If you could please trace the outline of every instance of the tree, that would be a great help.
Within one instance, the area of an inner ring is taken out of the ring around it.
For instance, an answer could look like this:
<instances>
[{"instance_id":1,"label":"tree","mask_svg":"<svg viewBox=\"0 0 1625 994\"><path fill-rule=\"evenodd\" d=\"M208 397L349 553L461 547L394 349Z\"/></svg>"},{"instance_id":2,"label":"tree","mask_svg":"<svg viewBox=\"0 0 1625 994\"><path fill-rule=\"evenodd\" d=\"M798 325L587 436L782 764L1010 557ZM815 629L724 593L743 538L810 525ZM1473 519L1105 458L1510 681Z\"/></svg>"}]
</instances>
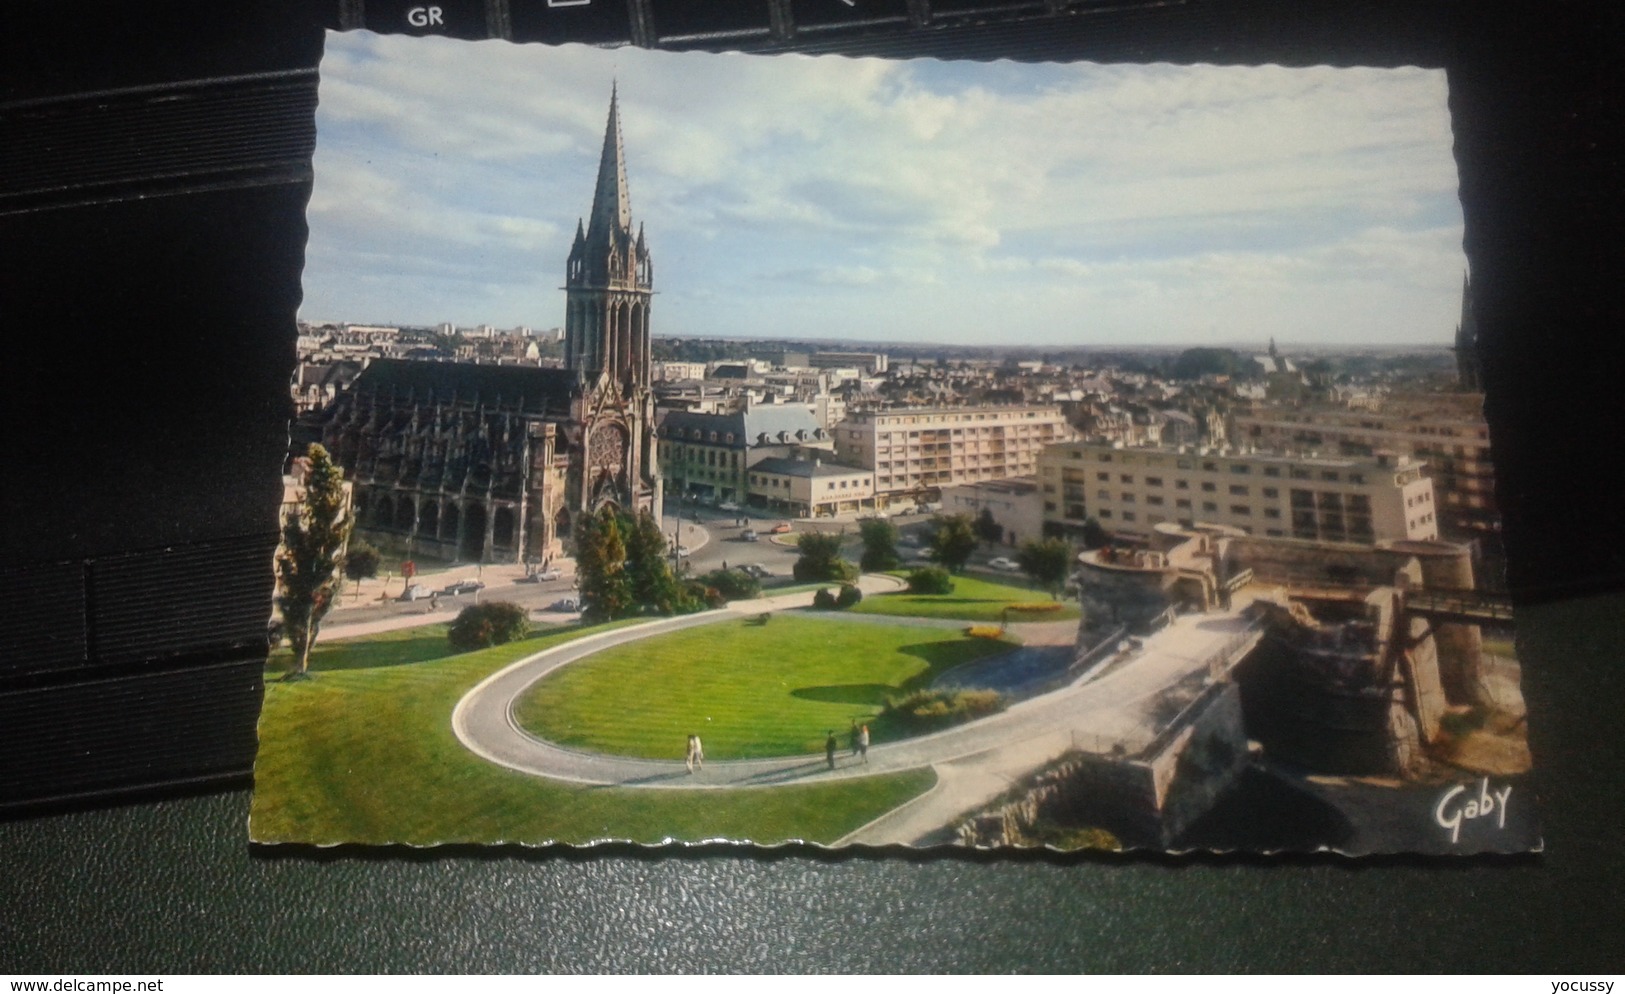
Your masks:
<instances>
[{"instance_id":1,"label":"tree","mask_svg":"<svg viewBox=\"0 0 1625 994\"><path fill-rule=\"evenodd\" d=\"M288 514L282 530L282 545L276 557L277 590L276 603L283 620L283 626L295 656L295 668L288 676L289 680L308 676L310 654L319 633L321 622L334 603L339 582L338 570L352 525L347 505L342 472L322 446L313 443L307 450L302 496L296 509Z\"/></svg>"},{"instance_id":2,"label":"tree","mask_svg":"<svg viewBox=\"0 0 1625 994\"><path fill-rule=\"evenodd\" d=\"M630 579L625 568L626 552L617 515L612 508L605 506L597 514L584 517L576 538L577 577L581 593L583 619L591 621L609 621L625 615L633 602Z\"/></svg>"},{"instance_id":3,"label":"tree","mask_svg":"<svg viewBox=\"0 0 1625 994\"><path fill-rule=\"evenodd\" d=\"M361 539L356 539L349 544L343 559L343 572L346 579L353 581L356 585L356 596L359 596L359 588L362 580L377 577L381 562L381 556L378 549Z\"/></svg>"},{"instance_id":4,"label":"tree","mask_svg":"<svg viewBox=\"0 0 1625 994\"><path fill-rule=\"evenodd\" d=\"M1082 527L1081 545L1084 549L1089 550L1100 548L1108 544L1111 537L1093 516L1087 518Z\"/></svg>"},{"instance_id":5,"label":"tree","mask_svg":"<svg viewBox=\"0 0 1625 994\"><path fill-rule=\"evenodd\" d=\"M860 535L864 548L860 561L860 567L865 572L877 572L895 569L901 564L896 547L899 536L898 529L887 520L880 518L870 518L860 522Z\"/></svg>"},{"instance_id":6,"label":"tree","mask_svg":"<svg viewBox=\"0 0 1625 994\"><path fill-rule=\"evenodd\" d=\"M798 547L800 555L793 567L793 574L796 580L803 582L827 582L842 583L855 579L857 572L851 564L840 557L841 535L808 531L798 535Z\"/></svg>"},{"instance_id":7,"label":"tree","mask_svg":"<svg viewBox=\"0 0 1625 994\"><path fill-rule=\"evenodd\" d=\"M626 569L632 601L667 615L673 614L681 608L682 594L667 558L667 540L651 513L644 509L633 519L622 519L621 526L625 535Z\"/></svg>"},{"instance_id":8,"label":"tree","mask_svg":"<svg viewBox=\"0 0 1625 994\"><path fill-rule=\"evenodd\" d=\"M1199 347L1185 350L1176 359L1169 374L1170 378L1178 380L1194 380L1206 375L1240 375L1247 371L1248 366L1234 350L1223 348Z\"/></svg>"},{"instance_id":9,"label":"tree","mask_svg":"<svg viewBox=\"0 0 1625 994\"><path fill-rule=\"evenodd\" d=\"M909 593L932 595L941 595L953 593L954 583L950 574L943 568L936 566L913 569L907 579Z\"/></svg>"},{"instance_id":10,"label":"tree","mask_svg":"<svg viewBox=\"0 0 1625 994\"><path fill-rule=\"evenodd\" d=\"M1023 571L1055 599L1064 585L1072 567L1073 554L1069 544L1060 539L1052 538L1039 541L1030 541L1023 544L1017 554L1017 561Z\"/></svg>"},{"instance_id":11,"label":"tree","mask_svg":"<svg viewBox=\"0 0 1625 994\"><path fill-rule=\"evenodd\" d=\"M727 601L753 599L761 596L761 586L758 579L738 569L717 569L697 577L697 582L707 588L714 590Z\"/></svg>"},{"instance_id":12,"label":"tree","mask_svg":"<svg viewBox=\"0 0 1625 994\"><path fill-rule=\"evenodd\" d=\"M955 574L961 571L978 544L978 540L969 517L965 515L951 515L937 518L932 547L936 562Z\"/></svg>"},{"instance_id":13,"label":"tree","mask_svg":"<svg viewBox=\"0 0 1625 994\"><path fill-rule=\"evenodd\" d=\"M976 519L973 528L979 540L984 543L991 545L1000 543L1003 538L1003 529L996 521L990 509L983 507Z\"/></svg>"},{"instance_id":14,"label":"tree","mask_svg":"<svg viewBox=\"0 0 1625 994\"><path fill-rule=\"evenodd\" d=\"M519 640L530 633L526 608L509 602L493 601L467 606L461 611L448 629L448 641L452 647L461 651L471 651Z\"/></svg>"}]
</instances>

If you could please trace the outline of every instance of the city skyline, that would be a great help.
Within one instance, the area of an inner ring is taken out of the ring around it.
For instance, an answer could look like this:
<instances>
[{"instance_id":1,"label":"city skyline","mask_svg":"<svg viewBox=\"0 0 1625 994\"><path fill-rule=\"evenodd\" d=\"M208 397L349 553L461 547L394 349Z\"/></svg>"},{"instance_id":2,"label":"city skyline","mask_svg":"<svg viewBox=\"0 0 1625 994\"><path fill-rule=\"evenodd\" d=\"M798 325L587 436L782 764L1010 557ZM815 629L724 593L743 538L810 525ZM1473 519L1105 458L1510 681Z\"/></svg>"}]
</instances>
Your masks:
<instances>
[{"instance_id":1,"label":"city skyline","mask_svg":"<svg viewBox=\"0 0 1625 994\"><path fill-rule=\"evenodd\" d=\"M1149 348L1281 341L1284 347L1449 345L1460 310L1464 258L1443 73L1425 70L987 64L650 52L474 43L393 37L330 34L323 66L303 320L550 327L563 323L563 261L600 143L610 80L620 86L633 218L646 226L655 265L657 337L803 338L915 345L975 345L1012 337L1031 347Z\"/></svg>"}]
</instances>

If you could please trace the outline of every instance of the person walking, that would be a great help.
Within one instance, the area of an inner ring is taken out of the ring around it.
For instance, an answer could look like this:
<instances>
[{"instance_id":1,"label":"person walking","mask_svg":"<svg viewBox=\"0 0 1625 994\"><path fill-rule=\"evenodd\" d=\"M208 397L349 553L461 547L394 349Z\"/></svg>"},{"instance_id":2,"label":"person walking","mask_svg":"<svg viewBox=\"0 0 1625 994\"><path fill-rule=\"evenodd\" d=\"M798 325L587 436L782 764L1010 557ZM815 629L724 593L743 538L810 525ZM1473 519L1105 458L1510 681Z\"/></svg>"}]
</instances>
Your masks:
<instances>
[{"instance_id":1,"label":"person walking","mask_svg":"<svg viewBox=\"0 0 1625 994\"><path fill-rule=\"evenodd\" d=\"M825 747L827 765L830 770L835 769L835 758L838 745L833 730L828 730Z\"/></svg>"},{"instance_id":2,"label":"person walking","mask_svg":"<svg viewBox=\"0 0 1625 994\"><path fill-rule=\"evenodd\" d=\"M870 742L870 733L867 724L863 724L859 730L858 737L858 751L862 762L867 765L867 754Z\"/></svg>"},{"instance_id":3,"label":"person walking","mask_svg":"<svg viewBox=\"0 0 1625 994\"><path fill-rule=\"evenodd\" d=\"M858 723L854 720L851 724L851 728L849 734L849 742L851 754L855 759L858 755L859 751L859 728Z\"/></svg>"},{"instance_id":4,"label":"person walking","mask_svg":"<svg viewBox=\"0 0 1625 994\"><path fill-rule=\"evenodd\" d=\"M687 740L686 765L689 773L693 774L697 769L703 769L703 748L698 734L690 734Z\"/></svg>"}]
</instances>

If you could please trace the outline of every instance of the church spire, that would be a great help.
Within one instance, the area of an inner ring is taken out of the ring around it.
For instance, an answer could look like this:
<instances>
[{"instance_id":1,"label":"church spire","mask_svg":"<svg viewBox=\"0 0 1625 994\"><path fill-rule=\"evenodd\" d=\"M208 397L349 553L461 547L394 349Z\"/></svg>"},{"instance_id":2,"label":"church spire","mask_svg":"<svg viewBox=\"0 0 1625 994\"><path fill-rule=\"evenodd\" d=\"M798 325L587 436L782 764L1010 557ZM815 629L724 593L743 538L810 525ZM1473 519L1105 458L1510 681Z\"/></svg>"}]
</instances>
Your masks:
<instances>
[{"instance_id":1,"label":"church spire","mask_svg":"<svg viewBox=\"0 0 1625 994\"><path fill-rule=\"evenodd\" d=\"M612 84L612 93L593 200L587 227L588 242L596 249L609 248L622 233L630 233L631 215L618 109L618 84Z\"/></svg>"},{"instance_id":2,"label":"church spire","mask_svg":"<svg viewBox=\"0 0 1625 994\"><path fill-rule=\"evenodd\" d=\"M590 379L606 373L613 380L634 384L640 389L648 387L649 355L648 309L652 290L652 271L647 243L640 229L633 231L618 108L618 87L613 88L592 204L584 224L580 223L566 262L566 353L569 366Z\"/></svg>"}]
</instances>

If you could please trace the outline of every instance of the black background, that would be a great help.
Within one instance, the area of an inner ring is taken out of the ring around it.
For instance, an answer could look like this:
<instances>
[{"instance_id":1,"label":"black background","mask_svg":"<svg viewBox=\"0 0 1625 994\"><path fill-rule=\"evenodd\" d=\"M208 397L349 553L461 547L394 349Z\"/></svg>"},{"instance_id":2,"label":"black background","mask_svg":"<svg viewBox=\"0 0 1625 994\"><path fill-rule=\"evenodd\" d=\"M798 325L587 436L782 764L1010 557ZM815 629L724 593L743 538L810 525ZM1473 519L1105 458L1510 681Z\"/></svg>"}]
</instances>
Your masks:
<instances>
[{"instance_id":1,"label":"black background","mask_svg":"<svg viewBox=\"0 0 1625 994\"><path fill-rule=\"evenodd\" d=\"M1447 68L1495 449L1549 849L1543 856L1476 860L1203 857L1049 857L824 853L815 850L265 851L247 845L244 789L0 822L0 968L44 971L547 970L1525 970L1573 973L1620 969L1621 643L1625 630L1621 360L1620 13L1608 2L1453 3L1193 2L1096 10L1041 22L893 29L856 37L803 33L801 48L871 53L1236 63L1423 65ZM0 489L2 629L57 623L18 608L60 562L189 544L252 542L272 533L308 191L308 107L297 101L243 115L258 161L228 175L217 167L78 197L19 185L18 178L145 155L152 135L114 128L42 138L33 100L144 85L313 68L338 9L324 4L158 2L96 7L25 0L6 5L0 33L0 175L10 212L0 217L0 315L7 470ZM252 743L250 683L224 681L210 724L161 695L132 690L97 722L136 722L196 758L202 780L233 776ZM30 769L53 727L0 728L0 780ZM162 757L107 752L108 784L163 779ZM117 570L101 569L86 610L106 612L122 601ZM165 656L170 676L219 660ZM122 98L89 99L77 120Z\"/></svg>"}]
</instances>

